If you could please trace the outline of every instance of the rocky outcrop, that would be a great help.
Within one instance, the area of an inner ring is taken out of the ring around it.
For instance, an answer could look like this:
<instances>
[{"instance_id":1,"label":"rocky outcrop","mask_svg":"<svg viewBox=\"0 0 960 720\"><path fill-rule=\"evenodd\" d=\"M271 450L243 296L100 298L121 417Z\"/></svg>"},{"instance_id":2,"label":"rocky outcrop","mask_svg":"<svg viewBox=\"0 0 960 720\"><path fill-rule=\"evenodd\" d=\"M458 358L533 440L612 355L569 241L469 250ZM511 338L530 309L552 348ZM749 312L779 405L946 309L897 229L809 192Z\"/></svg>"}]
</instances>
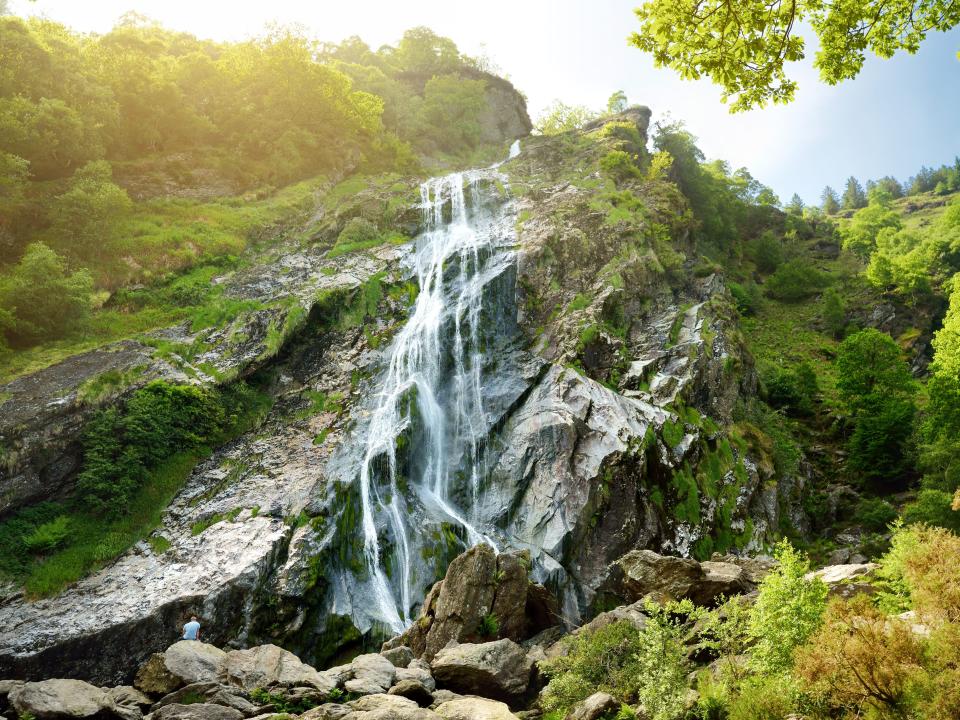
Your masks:
<instances>
[{"instance_id":1,"label":"rocky outcrop","mask_svg":"<svg viewBox=\"0 0 960 720\"><path fill-rule=\"evenodd\" d=\"M259 688L310 686L325 694L337 686L337 679L318 672L301 661L295 654L271 644L243 650L234 650L225 654L215 675L227 682L249 691Z\"/></svg>"},{"instance_id":2,"label":"rocky outcrop","mask_svg":"<svg viewBox=\"0 0 960 720\"><path fill-rule=\"evenodd\" d=\"M406 633L384 645L387 650L399 643L409 645L415 655L430 660L452 642L473 642L489 637L510 639L519 642L561 621L554 600L543 588L528 579L529 555L525 553L503 553L498 556L488 544L475 546L459 556L449 565L444 579L431 590L424 602L419 618Z\"/></svg>"},{"instance_id":3,"label":"rocky outcrop","mask_svg":"<svg viewBox=\"0 0 960 720\"><path fill-rule=\"evenodd\" d=\"M575 705L566 716L564 720L599 720L609 714L614 713L620 708L620 702L607 693L599 692L590 696L581 702Z\"/></svg>"},{"instance_id":4,"label":"rocky outcrop","mask_svg":"<svg viewBox=\"0 0 960 720\"><path fill-rule=\"evenodd\" d=\"M470 697L466 697L449 700L437 706L435 711L437 715L445 720L516 720L517 716L510 712L509 707L503 703L482 698Z\"/></svg>"}]
</instances>

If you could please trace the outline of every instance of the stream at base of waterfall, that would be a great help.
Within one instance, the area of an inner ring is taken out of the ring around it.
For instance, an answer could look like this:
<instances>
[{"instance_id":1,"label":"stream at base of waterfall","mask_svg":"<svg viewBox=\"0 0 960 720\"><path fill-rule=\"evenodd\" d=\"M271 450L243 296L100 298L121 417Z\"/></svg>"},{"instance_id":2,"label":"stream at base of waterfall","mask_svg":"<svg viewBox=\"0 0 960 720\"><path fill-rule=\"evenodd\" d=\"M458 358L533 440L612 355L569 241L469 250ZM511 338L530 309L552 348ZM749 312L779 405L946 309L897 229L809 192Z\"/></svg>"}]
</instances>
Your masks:
<instances>
[{"instance_id":1,"label":"stream at base of waterfall","mask_svg":"<svg viewBox=\"0 0 960 720\"><path fill-rule=\"evenodd\" d=\"M485 369L497 360L490 357L500 326L516 324L515 297L491 303L503 277L515 265L515 213L498 163L490 168L461 172L427 180L420 188L424 231L418 236L408 261L419 291L408 318L385 353L385 362L361 421L367 425L352 480L359 485L363 546L370 619L398 633L410 624L413 607L422 600L424 577L415 577L418 562L434 540L425 536L424 522L441 523L456 528L468 546L484 542L498 549L491 530L474 512L484 479L484 447L492 422L486 389ZM519 153L519 143L513 143L510 158Z\"/></svg>"}]
</instances>

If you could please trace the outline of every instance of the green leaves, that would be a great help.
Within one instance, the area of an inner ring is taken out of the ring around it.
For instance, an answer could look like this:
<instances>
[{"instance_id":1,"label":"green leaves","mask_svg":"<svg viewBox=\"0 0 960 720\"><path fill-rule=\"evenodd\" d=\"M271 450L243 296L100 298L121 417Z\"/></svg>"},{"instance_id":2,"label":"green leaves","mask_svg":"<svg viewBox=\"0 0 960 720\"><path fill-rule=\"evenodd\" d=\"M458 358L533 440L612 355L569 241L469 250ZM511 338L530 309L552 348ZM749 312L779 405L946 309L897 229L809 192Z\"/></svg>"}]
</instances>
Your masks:
<instances>
[{"instance_id":1,"label":"green leaves","mask_svg":"<svg viewBox=\"0 0 960 720\"><path fill-rule=\"evenodd\" d=\"M653 55L656 66L673 68L683 79L697 79L703 74L722 87L724 102L731 101L731 112L743 111L773 103L787 103L793 100L798 85L786 75L785 65L804 58L805 40L795 35L796 24L805 19L820 39L815 63L824 82L833 84L856 76L862 67L866 49L888 59L899 50L915 53L929 30L947 30L960 22L960 4L946 0L833 0L772 0L649 0L635 10L642 31L630 35L629 43Z\"/></svg>"}]
</instances>

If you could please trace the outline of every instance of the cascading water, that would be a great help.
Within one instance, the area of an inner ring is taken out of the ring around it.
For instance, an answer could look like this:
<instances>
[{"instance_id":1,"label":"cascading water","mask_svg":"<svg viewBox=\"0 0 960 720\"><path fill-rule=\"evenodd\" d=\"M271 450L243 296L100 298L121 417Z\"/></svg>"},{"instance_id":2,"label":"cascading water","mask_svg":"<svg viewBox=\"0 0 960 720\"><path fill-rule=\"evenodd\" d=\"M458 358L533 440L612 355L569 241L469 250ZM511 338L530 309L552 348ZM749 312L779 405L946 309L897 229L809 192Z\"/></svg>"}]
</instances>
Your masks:
<instances>
[{"instance_id":1,"label":"cascading water","mask_svg":"<svg viewBox=\"0 0 960 720\"><path fill-rule=\"evenodd\" d=\"M483 332L485 291L513 263L514 221L506 200L493 203L494 210L485 209L486 195L498 184L502 189L505 179L495 167L429 179L420 189L424 228L411 258L420 290L409 318L388 349L388 360L369 415L366 443L359 471L359 487L362 510L363 553L376 609L372 616L398 633L410 623L410 610L423 583L412 576L425 540L411 524L413 498L434 521L441 519L462 529L470 545L483 541L497 548L493 540L474 525L478 520L472 516L483 478L483 444L490 425L484 394L485 337ZM407 450L407 463L398 464L398 446L414 432L418 445ZM384 562L384 537L389 541L392 560ZM510 157L520 151L515 142Z\"/></svg>"}]
</instances>

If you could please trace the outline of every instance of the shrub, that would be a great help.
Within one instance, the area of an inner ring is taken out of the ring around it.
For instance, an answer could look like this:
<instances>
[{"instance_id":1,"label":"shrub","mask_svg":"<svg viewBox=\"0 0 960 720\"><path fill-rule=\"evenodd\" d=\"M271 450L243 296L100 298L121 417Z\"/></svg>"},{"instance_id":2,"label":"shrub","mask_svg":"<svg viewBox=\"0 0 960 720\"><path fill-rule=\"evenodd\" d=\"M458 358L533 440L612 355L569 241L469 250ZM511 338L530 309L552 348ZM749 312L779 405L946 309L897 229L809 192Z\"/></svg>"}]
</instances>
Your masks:
<instances>
[{"instance_id":1,"label":"shrub","mask_svg":"<svg viewBox=\"0 0 960 720\"><path fill-rule=\"evenodd\" d=\"M948 529L960 535L960 513L952 507L954 495L950 493L939 489L926 488L920 490L915 501L907 504L904 508L902 516L905 523L910 524L922 523Z\"/></svg>"},{"instance_id":2,"label":"shrub","mask_svg":"<svg viewBox=\"0 0 960 720\"><path fill-rule=\"evenodd\" d=\"M783 263L783 251L781 241L769 230L763 233L749 244L748 249L749 256L757 266L758 271L764 274L771 274Z\"/></svg>"},{"instance_id":3,"label":"shrub","mask_svg":"<svg viewBox=\"0 0 960 720\"><path fill-rule=\"evenodd\" d=\"M921 664L923 653L922 643L905 622L890 618L875 608L868 597L860 595L849 601L839 599L831 603L825 615L823 625L797 653L796 673L809 689L825 697L830 706L840 711L852 707L873 707L883 717L908 717L912 679Z\"/></svg>"},{"instance_id":4,"label":"shrub","mask_svg":"<svg viewBox=\"0 0 960 720\"><path fill-rule=\"evenodd\" d=\"M609 152L600 159L600 166L603 172L612 177L617 183L632 177L640 177L641 173L636 163L637 158L622 150L615 150Z\"/></svg>"},{"instance_id":5,"label":"shrub","mask_svg":"<svg viewBox=\"0 0 960 720\"><path fill-rule=\"evenodd\" d=\"M798 691L790 678L780 675L761 677L752 677L739 687L739 693L730 701L728 713L729 720L784 720L797 706L796 696Z\"/></svg>"},{"instance_id":6,"label":"shrub","mask_svg":"<svg viewBox=\"0 0 960 720\"><path fill-rule=\"evenodd\" d=\"M913 468L912 426L915 413L913 401L874 395L870 403L863 404L863 409L856 419L855 428L848 442L848 467L862 479L866 486L876 491L888 490L891 483L899 484Z\"/></svg>"},{"instance_id":7,"label":"shrub","mask_svg":"<svg viewBox=\"0 0 960 720\"><path fill-rule=\"evenodd\" d=\"M798 302L817 294L830 283L828 276L810 265L802 259L795 259L781 265L768 279L766 283L766 294L773 298L783 302L792 303Z\"/></svg>"},{"instance_id":8,"label":"shrub","mask_svg":"<svg viewBox=\"0 0 960 720\"><path fill-rule=\"evenodd\" d=\"M847 324L846 317L846 312L843 301L839 293L834 288L828 288L823 295L823 305L822 318L826 331L835 338L839 338L843 336Z\"/></svg>"},{"instance_id":9,"label":"shrub","mask_svg":"<svg viewBox=\"0 0 960 720\"><path fill-rule=\"evenodd\" d=\"M897 512L890 503L878 498L860 500L855 512L855 520L862 524L866 529L876 532L883 532L897 518Z\"/></svg>"},{"instance_id":10,"label":"shrub","mask_svg":"<svg viewBox=\"0 0 960 720\"><path fill-rule=\"evenodd\" d=\"M644 607L649 619L639 633L639 649L637 653L637 696L647 715L653 720L670 720L676 717L683 711L688 688L687 676L691 668L684 643L684 627L677 618L677 611L692 610L692 606L670 605L662 607L648 601Z\"/></svg>"},{"instance_id":11,"label":"shrub","mask_svg":"<svg viewBox=\"0 0 960 720\"><path fill-rule=\"evenodd\" d=\"M749 316L755 314L761 301L760 291L756 283L750 282L742 285L731 281L728 285L730 292L736 304L738 312L744 316Z\"/></svg>"},{"instance_id":12,"label":"shrub","mask_svg":"<svg viewBox=\"0 0 960 720\"><path fill-rule=\"evenodd\" d=\"M567 655L550 660L540 665L541 669L550 680L542 695L542 704L545 711L565 711L578 702L598 691L606 692L623 702L628 702L635 694L640 666L637 658L641 650L640 636L636 627L630 622L620 621L603 627L595 631L584 631L565 640Z\"/></svg>"},{"instance_id":13,"label":"shrub","mask_svg":"<svg viewBox=\"0 0 960 720\"><path fill-rule=\"evenodd\" d=\"M84 467L77 481L78 495L83 506L96 513L117 516L139 486L145 472L173 453L197 447L207 442L222 428L226 421L223 409L211 392L194 386L172 385L155 380L132 395L123 412L113 408L98 413L90 423L83 439Z\"/></svg>"},{"instance_id":14,"label":"shrub","mask_svg":"<svg viewBox=\"0 0 960 720\"><path fill-rule=\"evenodd\" d=\"M11 269L8 276L0 280L0 326L12 346L28 346L42 341L61 338L69 333L83 330L90 316L93 281L86 269L68 273L64 259L41 242L29 245L19 263Z\"/></svg>"},{"instance_id":15,"label":"shrub","mask_svg":"<svg viewBox=\"0 0 960 720\"><path fill-rule=\"evenodd\" d=\"M70 521L67 516L62 515L50 521L38 526L28 535L23 539L23 543L28 551L38 553L48 552L62 546L70 535Z\"/></svg>"},{"instance_id":16,"label":"shrub","mask_svg":"<svg viewBox=\"0 0 960 720\"><path fill-rule=\"evenodd\" d=\"M819 390L816 375L812 367L806 361L792 368L772 367L767 369L763 377L767 401L773 408L781 408L793 415L805 416L813 414L815 398Z\"/></svg>"},{"instance_id":17,"label":"shrub","mask_svg":"<svg viewBox=\"0 0 960 720\"><path fill-rule=\"evenodd\" d=\"M749 634L756 641L751 653L751 665L759 674L774 675L789 670L792 664L794 650L808 639L820 626L827 595L827 586L818 578L808 580L804 577L810 568L807 556L795 549L784 539L776 546L774 555L780 564L760 582L758 599L750 612Z\"/></svg>"}]
</instances>

